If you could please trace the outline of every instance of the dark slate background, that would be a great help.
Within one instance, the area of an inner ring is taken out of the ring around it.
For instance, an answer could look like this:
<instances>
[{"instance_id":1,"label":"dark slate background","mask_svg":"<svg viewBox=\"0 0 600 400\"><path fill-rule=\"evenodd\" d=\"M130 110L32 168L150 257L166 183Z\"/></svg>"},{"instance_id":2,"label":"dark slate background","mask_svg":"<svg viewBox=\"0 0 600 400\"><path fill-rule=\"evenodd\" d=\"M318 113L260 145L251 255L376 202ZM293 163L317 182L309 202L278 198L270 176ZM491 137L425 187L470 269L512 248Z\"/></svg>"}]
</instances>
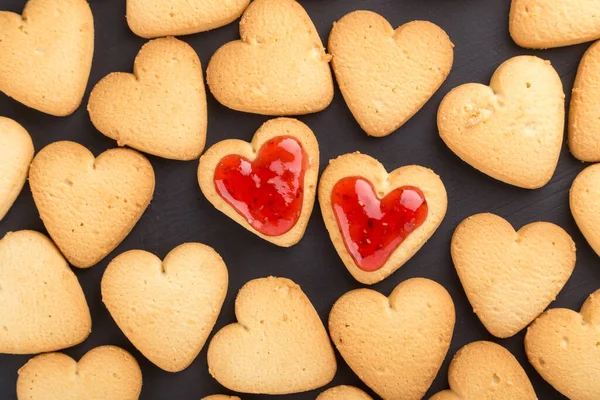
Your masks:
<instances>
[{"instance_id":1,"label":"dark slate background","mask_svg":"<svg viewBox=\"0 0 600 400\"><path fill-rule=\"evenodd\" d=\"M332 157L357 150L377 158L390 170L406 164L418 164L431 168L441 175L448 191L449 207L445 220L430 241L401 269L373 288L387 295L401 281L417 276L433 279L445 286L454 299L457 315L454 337L446 360L428 395L447 388L447 370L452 355L462 346L476 340L493 340L505 346L519 359L534 385L540 399L563 399L535 371L526 360L523 347L524 331L509 340L498 340L488 334L471 309L452 264L449 251L451 234L460 221L475 213L492 212L508 219L515 227L541 220L557 223L569 232L577 244L577 264L572 277L551 307L580 308L586 297L600 286L599 260L577 228L569 211L568 191L573 179L586 166L571 156L565 142L554 179L542 189L530 191L509 186L487 177L461 161L445 146L438 136L435 116L440 101L451 88L467 82L487 82L498 65L514 55L533 54L550 60L561 75L568 101L578 63L587 45L543 51L531 51L520 48L511 41L508 31L509 0L300 0L312 18L322 38L326 42L332 23L354 9L368 9L383 14L394 27L415 19L430 20L444 28L456 46L454 67L447 81L423 109L397 132L385 138L368 138L357 125L338 91L331 106L321 113L300 117L315 133L321 146L321 170ZM144 382L142 400L171 399L195 400L211 394L228 392L207 374L206 347L189 369L177 374L164 372L147 361L127 340L113 321L101 301L100 280L107 263L116 255L129 249L144 249L163 257L174 247L184 242L197 241L213 246L224 258L230 273L230 287L216 329L234 321L233 307L236 293L250 279L271 275L287 277L300 284L324 320L336 299L349 290L361 287L346 270L330 242L317 203L303 240L291 249L279 248L259 239L214 209L201 193L196 180L197 161L186 162L170 161L150 156L157 178L154 200L133 231L115 251L92 269L75 271L84 289L93 319L93 333L83 344L67 350L67 354L77 359L96 346L110 344L121 346L131 352L142 366ZM88 91L103 77L113 71L131 71L135 55L146 41L130 32L125 20L125 0L90 0L96 31L96 47ZM71 140L84 144L96 155L117 145L94 129L86 112L87 94L79 110L68 118L51 117L27 108L0 94L0 114L19 121L32 135L36 151L57 140ZM269 118L228 110L208 94L209 123L207 147L226 138L251 139L256 129ZM16 203L0 225L0 237L10 231L25 229L44 231L27 184ZM234 23L214 31L183 37L198 52L204 67L215 50L226 42L238 39L238 24ZM30 357L0 355L0 399L15 399L17 371ZM338 373L331 385L348 384L366 388L339 357ZM25 0L0 0L0 9L21 13ZM314 399L321 390L286 396L290 399ZM268 397L244 395L244 400Z\"/></svg>"}]
</instances>

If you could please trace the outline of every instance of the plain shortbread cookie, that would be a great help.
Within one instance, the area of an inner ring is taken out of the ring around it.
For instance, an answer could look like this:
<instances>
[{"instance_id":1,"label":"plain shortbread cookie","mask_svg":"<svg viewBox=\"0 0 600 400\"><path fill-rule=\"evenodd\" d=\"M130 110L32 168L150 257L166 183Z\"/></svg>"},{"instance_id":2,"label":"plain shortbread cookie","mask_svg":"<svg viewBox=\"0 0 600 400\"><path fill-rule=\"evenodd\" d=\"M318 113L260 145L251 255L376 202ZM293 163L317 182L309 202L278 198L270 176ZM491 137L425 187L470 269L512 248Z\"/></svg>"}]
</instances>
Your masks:
<instances>
[{"instance_id":1,"label":"plain shortbread cookie","mask_svg":"<svg viewBox=\"0 0 600 400\"><path fill-rule=\"evenodd\" d=\"M385 18L371 11L355 11L348 14L335 23L329 37L328 49L332 56L332 65L339 87L350 110L364 131L369 135L379 137L388 135L396 130L421 109L441 85L449 74L453 61L453 45L446 33L435 24L425 21L415 21L407 23L394 30Z\"/></svg>"},{"instance_id":2,"label":"plain shortbread cookie","mask_svg":"<svg viewBox=\"0 0 600 400\"><path fill-rule=\"evenodd\" d=\"M201 63L194 49L183 41L169 37L150 41L143 46L134 61L133 74L120 72L111 73L96 84L90 95L88 109L92 123L103 134L117 141L119 146L128 146L147 153L161 157L178 160L190 160L198 158L205 146L207 127L207 105Z\"/></svg>"},{"instance_id":3,"label":"plain shortbread cookie","mask_svg":"<svg viewBox=\"0 0 600 400\"><path fill-rule=\"evenodd\" d=\"M571 212L576 222L578 227L590 245L599 256L600 254L600 201L600 164L594 164L586 168L578 174L571 186L569 199Z\"/></svg>"},{"instance_id":4,"label":"plain shortbread cookie","mask_svg":"<svg viewBox=\"0 0 600 400\"><path fill-rule=\"evenodd\" d=\"M210 91L219 102L232 109L245 112L278 116L300 115L318 112L324 109L331 103L334 94L333 81L329 65L330 57L325 53L322 42L311 19L299 3L294 0L255 0L248 6L240 22L240 40L227 43L216 51L210 60L207 71L207 80Z\"/></svg>"},{"instance_id":5,"label":"plain shortbread cookie","mask_svg":"<svg viewBox=\"0 0 600 400\"><path fill-rule=\"evenodd\" d=\"M210 374L221 384L231 390L244 393L267 394L287 394L307 391L321 387L329 383L333 378L337 369L335 356L327 333L319 316L310 301L298 285L288 279L269 277L250 281L241 288L235 301L235 314L238 322L226 326L216 333L208 347L208 365Z\"/></svg>"},{"instance_id":6,"label":"plain shortbread cookie","mask_svg":"<svg viewBox=\"0 0 600 400\"><path fill-rule=\"evenodd\" d=\"M372 397L367 394L363 391L355 387L351 386L343 385L333 387L323 392L317 396L316 400L373 400Z\"/></svg>"},{"instance_id":7,"label":"plain shortbread cookie","mask_svg":"<svg viewBox=\"0 0 600 400\"><path fill-rule=\"evenodd\" d=\"M144 156L130 149L111 149L94 158L93 154L82 145L72 142L63 141L53 143L47 146L38 153L32 162L29 174L29 180L34 200L46 228L54 241L70 263L78 268L85 268L93 266L120 244L133 228L149 204L153 195L155 182L154 172L150 163Z\"/></svg>"},{"instance_id":8,"label":"plain shortbread cookie","mask_svg":"<svg viewBox=\"0 0 600 400\"><path fill-rule=\"evenodd\" d=\"M23 230L16 232L9 232L0 242L0 353L27 354L54 351L74 346L84 341L90 334L92 321L85 297L77 278L63 257L53 243L41 233Z\"/></svg>"},{"instance_id":9,"label":"plain shortbread cookie","mask_svg":"<svg viewBox=\"0 0 600 400\"><path fill-rule=\"evenodd\" d=\"M175 248L162 261L154 255L142 250L132 250L119 255L110 262L102 278L101 287L102 299L117 324L136 348L154 364L168 372L178 372L188 367L200 352L217 319L227 292L228 282L227 268L219 255L211 248L199 243L186 243Z\"/></svg>"},{"instance_id":10,"label":"plain shortbread cookie","mask_svg":"<svg viewBox=\"0 0 600 400\"><path fill-rule=\"evenodd\" d=\"M31 108L56 116L66 116L74 112L80 105L85 91L90 73L94 48L94 20L89 6L86 0L30 0L25 5L22 16L11 12L0 12L0 80L0 91Z\"/></svg>"}]
</instances>

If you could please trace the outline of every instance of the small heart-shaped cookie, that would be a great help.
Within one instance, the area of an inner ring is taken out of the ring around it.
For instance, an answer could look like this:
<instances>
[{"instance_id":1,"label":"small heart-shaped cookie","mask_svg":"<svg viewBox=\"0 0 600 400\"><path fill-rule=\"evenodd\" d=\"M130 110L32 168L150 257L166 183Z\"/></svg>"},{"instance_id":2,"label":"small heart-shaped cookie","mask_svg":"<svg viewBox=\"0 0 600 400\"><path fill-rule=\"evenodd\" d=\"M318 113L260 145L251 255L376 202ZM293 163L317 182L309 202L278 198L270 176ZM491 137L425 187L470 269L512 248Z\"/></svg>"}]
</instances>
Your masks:
<instances>
[{"instance_id":1,"label":"small heart-shaped cookie","mask_svg":"<svg viewBox=\"0 0 600 400\"><path fill-rule=\"evenodd\" d=\"M367 394L363 391L355 387L351 386L342 385L340 386L333 387L321 393L315 400L373 400L372 397Z\"/></svg>"},{"instance_id":2,"label":"small heart-shaped cookie","mask_svg":"<svg viewBox=\"0 0 600 400\"><path fill-rule=\"evenodd\" d=\"M345 294L336 301L329 315L329 328L332 340L344 359L361 380L380 396L385 399L419 400L423 397L433 381L447 353L453 333L455 318L455 312L452 298L442 286L433 281L422 278L413 278L400 283L387 298L378 292L368 289L356 289Z\"/></svg>"},{"instance_id":3,"label":"small heart-shaped cookie","mask_svg":"<svg viewBox=\"0 0 600 400\"><path fill-rule=\"evenodd\" d=\"M152 254L141 250L132 250L119 255L110 262L103 276L101 285L102 297L104 303L117 324L137 349L152 362L164 370L171 372L178 372L188 367L198 355L215 323L226 295L228 283L228 272L223 260L212 248L199 243L186 243L172 250L163 261Z\"/></svg>"},{"instance_id":4,"label":"small heart-shaped cookie","mask_svg":"<svg viewBox=\"0 0 600 400\"><path fill-rule=\"evenodd\" d=\"M191 160L199 157L205 145L207 125L207 108L203 77L200 61L194 49L185 42L170 37L153 40L145 44L138 54L134 62L133 74L117 72L109 74L98 83L91 92L88 107L91 120L95 127L105 135L117 141L120 146L128 146L147 153L161 157L179 160Z\"/></svg>"},{"instance_id":5,"label":"small heart-shaped cookie","mask_svg":"<svg viewBox=\"0 0 600 400\"><path fill-rule=\"evenodd\" d=\"M85 91L90 73L94 48L94 20L89 6L86 0L29 0L23 10L22 16L11 12L0 12L0 80L0 91L31 108L56 116L65 116L74 112L80 105Z\"/></svg>"},{"instance_id":6,"label":"small heart-shaped cookie","mask_svg":"<svg viewBox=\"0 0 600 400\"><path fill-rule=\"evenodd\" d=\"M509 23L510 34L515 42L521 47L537 49L551 48L572 45L587 42L600 38L600 3L596 0L558 1L536 0L512 0Z\"/></svg>"},{"instance_id":7,"label":"small heart-shaped cookie","mask_svg":"<svg viewBox=\"0 0 600 400\"><path fill-rule=\"evenodd\" d=\"M446 33L435 24L425 21L415 21L407 23L394 30L385 18L371 11L355 11L348 14L335 23L331 32L328 45L332 58L332 65L339 87L350 110L362 128L368 135L380 137L388 135L396 130L421 109L441 85L449 74L453 61L453 45Z\"/></svg>"},{"instance_id":8,"label":"small heart-shaped cookie","mask_svg":"<svg viewBox=\"0 0 600 400\"><path fill-rule=\"evenodd\" d=\"M201 157L198 172L199 185L206 198L220 211L256 235L278 246L288 247L298 243L304 234L313 208L319 168L319 150L317 140L309 127L295 119L279 118L268 121L261 126L250 143L239 140L230 139L222 141L214 145Z\"/></svg>"},{"instance_id":9,"label":"small heart-shaped cookie","mask_svg":"<svg viewBox=\"0 0 600 400\"><path fill-rule=\"evenodd\" d=\"M17 382L17 396L19 400L106 400L110 399L127 400L138 400L142 387L142 374L139 366L135 359L126 351L116 346L100 346L91 350L77 362L67 355L60 353L50 353L40 355L29 360L18 372L19 376Z\"/></svg>"},{"instance_id":10,"label":"small heart-shaped cookie","mask_svg":"<svg viewBox=\"0 0 600 400\"><path fill-rule=\"evenodd\" d=\"M541 376L557 390L570 399L579 400L597 400L600 392L600 289L590 295L583 305L580 313L567 309L562 308L550 309L540 316L528 329L525 338L525 351L530 362Z\"/></svg>"},{"instance_id":11,"label":"small heart-shaped cookie","mask_svg":"<svg viewBox=\"0 0 600 400\"><path fill-rule=\"evenodd\" d=\"M598 200L600 197L600 164L594 164L586 168L577 176L572 185L570 191L570 208L577 225L590 245L599 256L600 254L600 204Z\"/></svg>"},{"instance_id":12,"label":"small heart-shaped cookie","mask_svg":"<svg viewBox=\"0 0 600 400\"><path fill-rule=\"evenodd\" d=\"M0 178L0 216L0 222L7 213L21 191L26 181L30 163L33 159L34 151L33 143L29 134L22 126L12 119L0 117Z\"/></svg>"},{"instance_id":13,"label":"small heart-shaped cookie","mask_svg":"<svg viewBox=\"0 0 600 400\"><path fill-rule=\"evenodd\" d=\"M570 152L577 158L583 161L595 162L600 161L600 59L600 42L596 42L585 53L579 66L572 94L570 106L568 134Z\"/></svg>"},{"instance_id":14,"label":"small heart-shaped cookie","mask_svg":"<svg viewBox=\"0 0 600 400\"><path fill-rule=\"evenodd\" d=\"M312 21L301 5L294 0L255 0L248 7L242 17L240 24L240 40L227 43L216 51L210 60L207 71L207 81L210 91L220 103L232 109L240 111L274 116L300 115L318 112L324 109L331 103L334 94L333 81L329 65L330 57L326 54L321 40Z\"/></svg>"},{"instance_id":15,"label":"small heart-shaped cookie","mask_svg":"<svg viewBox=\"0 0 600 400\"><path fill-rule=\"evenodd\" d=\"M209 345L208 352L208 365L210 374L221 384L227 388L238 392L262 394L287 394L307 391L327 385L333 379L337 367L334 353L327 333L314 307L298 285L288 279L269 277L253 280L245 284L239 292L235 304L235 312L238 323L228 325L215 334Z\"/></svg>"},{"instance_id":16,"label":"small heart-shaped cookie","mask_svg":"<svg viewBox=\"0 0 600 400\"><path fill-rule=\"evenodd\" d=\"M120 244L133 228L149 204L153 196L155 181L153 169L148 160L140 154L130 149L112 149L105 152L95 159L92 153L82 145L72 142L63 141L50 144L39 152L32 162L29 174L29 180L34 200L46 228L54 241L70 263L78 268L87 268L96 264Z\"/></svg>"},{"instance_id":17,"label":"small heart-shaped cookie","mask_svg":"<svg viewBox=\"0 0 600 400\"><path fill-rule=\"evenodd\" d=\"M500 181L523 188L534 189L544 186L552 177L556 168L563 140L564 122L564 94L560 77L549 62L533 56L518 56L504 62L493 75L490 86L474 83L463 84L447 94L439 107L437 119L440 136L449 148L463 160L482 172Z\"/></svg>"},{"instance_id":18,"label":"small heart-shaped cookie","mask_svg":"<svg viewBox=\"0 0 600 400\"><path fill-rule=\"evenodd\" d=\"M152 38L172 35L176 36L192 34L217 28L228 24L240 17L251 0L171 0L167 2L163 0L127 0L126 13L127 22L130 28L136 35L146 38Z\"/></svg>"},{"instance_id":19,"label":"small heart-shaped cookie","mask_svg":"<svg viewBox=\"0 0 600 400\"><path fill-rule=\"evenodd\" d=\"M547 222L538 222L526 225L516 232L509 222L498 216L491 214L477 214L466 219L457 227L452 238L451 247L452 259L461 282L475 313L489 332L495 336L505 338L513 336L533 321L556 297L571 275L576 264L576 253L575 244L567 232L558 226Z\"/></svg>"},{"instance_id":20,"label":"small heart-shaped cookie","mask_svg":"<svg viewBox=\"0 0 600 400\"><path fill-rule=\"evenodd\" d=\"M20 231L8 234L0 241L0 353L21 354L29 354L59 350L79 344L87 338L91 330L91 318L84 294L77 278L59 251L47 237L40 233L32 231Z\"/></svg>"},{"instance_id":21,"label":"small heart-shaped cookie","mask_svg":"<svg viewBox=\"0 0 600 400\"><path fill-rule=\"evenodd\" d=\"M469 344L461 348L455 355L450 365L448 375L449 384L451 389L440 392L433 396L429 400L479 400L483 399L492 400L537 400L536 394L528 377L522 367L513 355L503 347L495 343L484 341L477 341Z\"/></svg>"},{"instance_id":22,"label":"small heart-shaped cookie","mask_svg":"<svg viewBox=\"0 0 600 400\"><path fill-rule=\"evenodd\" d=\"M320 180L319 187L319 201L324 220L334 246L349 272L360 282L366 284L374 284L384 279L397 270L415 254L435 232L445 215L447 207L447 194L441 179L432 171L426 168L414 165L401 167L388 174L382 164L367 155L355 153L344 155L330 161Z\"/></svg>"}]
</instances>

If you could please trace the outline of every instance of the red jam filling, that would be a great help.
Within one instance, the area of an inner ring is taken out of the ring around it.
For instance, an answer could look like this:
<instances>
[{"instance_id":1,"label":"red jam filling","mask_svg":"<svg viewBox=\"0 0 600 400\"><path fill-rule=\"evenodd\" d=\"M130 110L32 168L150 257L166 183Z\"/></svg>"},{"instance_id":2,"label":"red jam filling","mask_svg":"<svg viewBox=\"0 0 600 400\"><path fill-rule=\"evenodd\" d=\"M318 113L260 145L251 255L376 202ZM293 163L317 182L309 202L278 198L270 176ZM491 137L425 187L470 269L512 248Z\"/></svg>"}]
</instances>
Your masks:
<instances>
[{"instance_id":1,"label":"red jam filling","mask_svg":"<svg viewBox=\"0 0 600 400\"><path fill-rule=\"evenodd\" d=\"M259 232L268 236L277 236L286 233L297 223L302 210L303 198L304 176L308 162L308 158L300 143L292 137L280 136L274 138L263 144L254 161L250 161L238 155L228 155L221 159L215 170L214 181L216 189L220 196L248 221L251 226Z\"/></svg>"},{"instance_id":2,"label":"red jam filling","mask_svg":"<svg viewBox=\"0 0 600 400\"><path fill-rule=\"evenodd\" d=\"M408 186L395 189L382 199L378 199L372 184L363 178L359 177L347 177L337 182L332 191L331 199L334 213L346 247L358 267L364 271L371 272L380 269L388 259L391 254L404 240L412 232L424 223L428 213L428 207L423 193L417 188Z\"/></svg>"}]
</instances>

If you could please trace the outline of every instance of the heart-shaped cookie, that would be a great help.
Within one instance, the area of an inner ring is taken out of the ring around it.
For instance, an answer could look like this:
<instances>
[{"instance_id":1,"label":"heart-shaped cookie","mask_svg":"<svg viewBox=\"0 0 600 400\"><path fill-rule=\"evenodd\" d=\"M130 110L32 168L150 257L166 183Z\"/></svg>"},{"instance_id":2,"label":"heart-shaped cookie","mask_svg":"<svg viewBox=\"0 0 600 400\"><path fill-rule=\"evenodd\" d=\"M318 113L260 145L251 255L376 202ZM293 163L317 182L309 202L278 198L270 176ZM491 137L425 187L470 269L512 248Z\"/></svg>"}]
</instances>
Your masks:
<instances>
[{"instance_id":1,"label":"heart-shaped cookie","mask_svg":"<svg viewBox=\"0 0 600 400\"><path fill-rule=\"evenodd\" d=\"M355 11L348 14L335 23L329 37L328 49L332 57L332 65L339 87L350 110L363 130L369 135L379 137L388 135L396 130L421 109L441 85L449 74L453 61L453 45L446 33L435 24L424 21L409 22L394 30L385 18L371 11Z\"/></svg>"},{"instance_id":2,"label":"heart-shaped cookie","mask_svg":"<svg viewBox=\"0 0 600 400\"><path fill-rule=\"evenodd\" d=\"M30 231L20 231L8 234L0 241L0 353L23 354L30 354L60 350L79 344L87 338L91 330L91 316L81 287L76 277L63 257L51 241L41 233Z\"/></svg>"},{"instance_id":3,"label":"heart-shaped cookie","mask_svg":"<svg viewBox=\"0 0 600 400\"><path fill-rule=\"evenodd\" d=\"M319 181L319 201L323 217L333 243L346 267L356 280L365 284L374 284L384 279L397 270L415 254L435 232L445 215L447 207L447 194L441 179L432 171L426 168L414 165L401 167L388 174L382 164L367 155L355 153L343 155L331 161Z\"/></svg>"},{"instance_id":4,"label":"heart-shaped cookie","mask_svg":"<svg viewBox=\"0 0 600 400\"><path fill-rule=\"evenodd\" d=\"M207 81L210 91L221 104L238 111L277 116L310 114L323 110L331 103L334 94L333 81L329 65L330 57L326 54L321 40L312 21L301 5L294 0L255 0L248 7L242 17L240 24L240 40L227 43L216 51L210 60L207 71Z\"/></svg>"},{"instance_id":5,"label":"heart-shaped cookie","mask_svg":"<svg viewBox=\"0 0 600 400\"><path fill-rule=\"evenodd\" d=\"M433 396L429 400L479 400L483 399L492 400L537 400L536 394L526 373L513 355L503 347L495 343L484 341L477 341L469 344L461 348L454 357L450 365L448 375L449 384L451 389L440 392Z\"/></svg>"},{"instance_id":6,"label":"heart-shaped cookie","mask_svg":"<svg viewBox=\"0 0 600 400\"><path fill-rule=\"evenodd\" d=\"M128 146L147 153L161 157L179 160L191 160L199 157L205 145L207 125L207 108L201 63L194 49L185 42L170 37L153 40L145 44L136 57L132 74L118 72L109 74L98 83L91 92L88 107L91 120L95 127L105 135L117 141L120 146Z\"/></svg>"},{"instance_id":7,"label":"heart-shaped cookie","mask_svg":"<svg viewBox=\"0 0 600 400\"><path fill-rule=\"evenodd\" d=\"M372 397L367 394L363 391L353 386L342 385L340 386L333 387L321 393L315 400L373 400Z\"/></svg>"},{"instance_id":8,"label":"heart-shaped cookie","mask_svg":"<svg viewBox=\"0 0 600 400\"><path fill-rule=\"evenodd\" d=\"M295 119L279 118L268 121L261 126L254 136L251 143L232 139L222 141L214 145L201 157L198 172L199 185L206 198L220 211L256 235L278 246L289 247L299 242L305 231L314 203L319 167L319 150L317 140L309 127Z\"/></svg>"},{"instance_id":9,"label":"heart-shaped cookie","mask_svg":"<svg viewBox=\"0 0 600 400\"><path fill-rule=\"evenodd\" d=\"M101 284L102 298L104 303L117 324L137 349L158 367L170 372L178 372L188 367L197 356L202 348L215 323L226 295L228 283L228 272L223 260L212 248L199 243L186 243L175 248L162 261L152 254L141 250L134 250L123 253L112 260L104 273Z\"/></svg>"},{"instance_id":10,"label":"heart-shaped cookie","mask_svg":"<svg viewBox=\"0 0 600 400\"><path fill-rule=\"evenodd\" d=\"M572 185L570 191L570 206L572 214L580 230L583 234L590 245L599 256L600 254L600 204L598 200L600 197L600 164L594 164L586 168L577 176Z\"/></svg>"},{"instance_id":11,"label":"heart-shaped cookie","mask_svg":"<svg viewBox=\"0 0 600 400\"><path fill-rule=\"evenodd\" d=\"M525 338L525 351L530 362L541 376L556 389L570 399L583 400L596 400L600 391L600 290L591 294L585 302L579 313L571 310L558 308L548 310L538 318L528 329Z\"/></svg>"},{"instance_id":12,"label":"heart-shaped cookie","mask_svg":"<svg viewBox=\"0 0 600 400\"><path fill-rule=\"evenodd\" d=\"M29 360L18 372L19 376L17 382L17 396L19 400L105 400L109 399L128 400L138 400L142 387L142 374L139 366L135 359L126 351L116 346L100 346L91 350L77 362L67 355L60 353L50 353L40 355Z\"/></svg>"},{"instance_id":13,"label":"heart-shaped cookie","mask_svg":"<svg viewBox=\"0 0 600 400\"><path fill-rule=\"evenodd\" d=\"M251 0L230 0L226 1L220 0L171 0L167 2L160 0L127 0L126 11L127 22L130 28L136 35L146 38L152 38L172 35L176 36L192 34L217 28L228 24L240 17Z\"/></svg>"},{"instance_id":14,"label":"heart-shaped cookie","mask_svg":"<svg viewBox=\"0 0 600 400\"><path fill-rule=\"evenodd\" d=\"M93 16L86 0L29 0L23 10L22 16L11 12L0 12L0 87L0 91L31 108L56 116L65 116L74 112L81 103L90 73L94 48L94 27Z\"/></svg>"},{"instance_id":15,"label":"heart-shaped cookie","mask_svg":"<svg viewBox=\"0 0 600 400\"><path fill-rule=\"evenodd\" d=\"M599 101L600 95L600 42L596 42L585 53L579 66L571 98L569 117L568 137L570 151L575 157L583 161L595 162L600 161L600 105Z\"/></svg>"},{"instance_id":16,"label":"heart-shaped cookie","mask_svg":"<svg viewBox=\"0 0 600 400\"><path fill-rule=\"evenodd\" d=\"M32 162L29 174L29 180L34 200L46 228L54 241L70 263L78 268L87 268L96 264L121 243L133 228L149 204L153 196L155 181L153 169L148 160L140 154L130 149L112 149L105 152L95 159L92 153L81 145L73 142L62 141L50 144L39 152Z\"/></svg>"},{"instance_id":17,"label":"heart-shaped cookie","mask_svg":"<svg viewBox=\"0 0 600 400\"><path fill-rule=\"evenodd\" d=\"M538 222L526 225L516 232L509 222L498 216L491 214L477 214L466 219L457 227L452 238L451 253L455 267L464 289L474 311L488 331L495 336L505 338L513 336L532 322L556 297L571 275L575 266L576 254L575 244L567 232L558 226L547 222Z\"/></svg>"},{"instance_id":18,"label":"heart-shaped cookie","mask_svg":"<svg viewBox=\"0 0 600 400\"><path fill-rule=\"evenodd\" d=\"M512 0L509 23L510 34L515 42L520 46L528 48L539 49L551 48L572 45L587 42L600 38L600 2L595 0L559 1L533 0Z\"/></svg>"},{"instance_id":19,"label":"heart-shaped cookie","mask_svg":"<svg viewBox=\"0 0 600 400\"><path fill-rule=\"evenodd\" d=\"M221 384L227 388L238 392L262 394L287 394L307 391L327 385L333 379L337 367L334 353L326 331L314 307L298 285L288 279L270 277L253 280L245 284L239 292L235 304L235 313L238 322L224 327L211 340L208 350L208 365L210 374Z\"/></svg>"},{"instance_id":20,"label":"heart-shaped cookie","mask_svg":"<svg viewBox=\"0 0 600 400\"><path fill-rule=\"evenodd\" d=\"M361 380L380 396L385 399L417 400L422 398L435 378L448 350L452 336L455 320L455 312L452 299L446 290L434 281L422 278L413 278L400 283L388 298L378 292L368 289L359 289L348 292L338 299L331 310L329 318L329 328L332 340L344 359Z\"/></svg>"},{"instance_id":21,"label":"heart-shaped cookie","mask_svg":"<svg viewBox=\"0 0 600 400\"><path fill-rule=\"evenodd\" d=\"M493 75L490 86L474 83L463 84L449 92L441 103L437 117L440 136L449 148L463 160L482 172L498 180L523 188L534 189L544 186L551 178L556 168L563 140L564 120L564 94L560 77L549 62L533 56L518 56L505 61Z\"/></svg>"},{"instance_id":22,"label":"heart-shaped cookie","mask_svg":"<svg viewBox=\"0 0 600 400\"><path fill-rule=\"evenodd\" d=\"M0 117L0 175L3 179L0 179L0 222L9 210L21 191L26 181L28 170L34 154L34 148L30 135L22 126L12 119Z\"/></svg>"}]
</instances>

